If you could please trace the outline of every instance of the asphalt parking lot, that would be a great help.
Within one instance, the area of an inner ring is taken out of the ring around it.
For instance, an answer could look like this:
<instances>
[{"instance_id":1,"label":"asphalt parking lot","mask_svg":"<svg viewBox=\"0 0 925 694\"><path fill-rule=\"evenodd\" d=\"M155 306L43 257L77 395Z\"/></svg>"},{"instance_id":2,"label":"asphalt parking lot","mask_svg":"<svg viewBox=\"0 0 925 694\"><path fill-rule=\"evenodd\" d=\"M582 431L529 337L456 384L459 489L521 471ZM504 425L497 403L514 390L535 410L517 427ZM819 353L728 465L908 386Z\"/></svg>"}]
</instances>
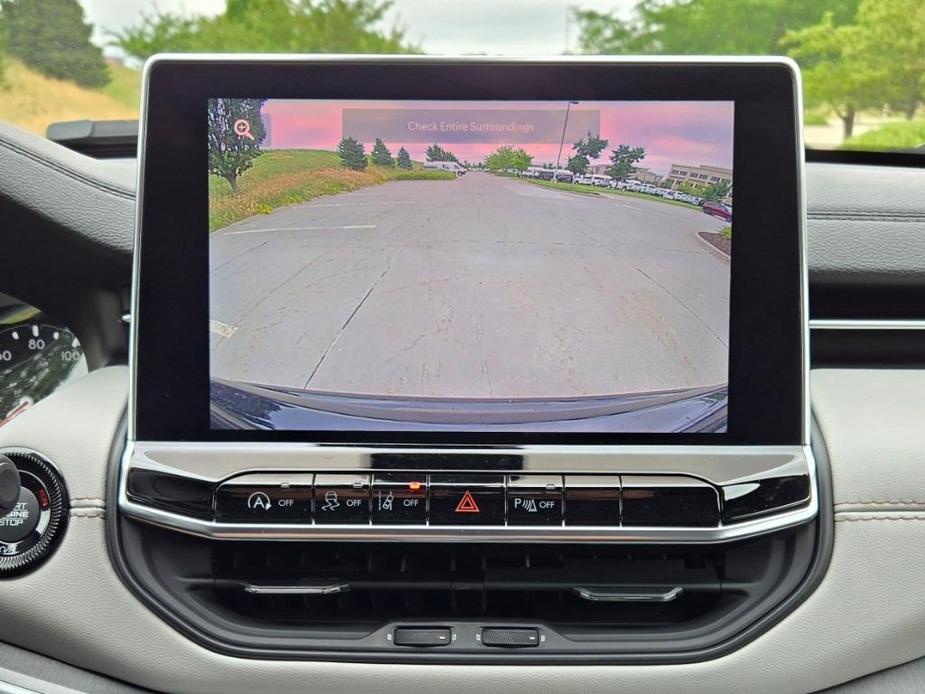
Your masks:
<instances>
[{"instance_id":1,"label":"asphalt parking lot","mask_svg":"<svg viewBox=\"0 0 925 694\"><path fill-rule=\"evenodd\" d=\"M716 231L723 223L695 209L624 196L575 194L472 171L455 181L398 181L322 198L242 221L213 233L210 242L210 343L213 377L317 390L382 395L513 398L600 395L719 384L727 382L729 261L698 238L697 231Z\"/></svg>"}]
</instances>

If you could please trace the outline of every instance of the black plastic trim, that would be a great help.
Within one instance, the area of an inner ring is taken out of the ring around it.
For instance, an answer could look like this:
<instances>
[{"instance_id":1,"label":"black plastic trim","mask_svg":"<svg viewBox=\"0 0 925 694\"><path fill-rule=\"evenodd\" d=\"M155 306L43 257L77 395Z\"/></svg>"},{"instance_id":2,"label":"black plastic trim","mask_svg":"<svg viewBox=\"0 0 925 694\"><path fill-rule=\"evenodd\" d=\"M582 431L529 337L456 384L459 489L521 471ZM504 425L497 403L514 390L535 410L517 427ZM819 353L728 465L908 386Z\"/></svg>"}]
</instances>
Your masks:
<instances>
[{"instance_id":1,"label":"black plastic trim","mask_svg":"<svg viewBox=\"0 0 925 694\"><path fill-rule=\"evenodd\" d=\"M917 148L891 151L824 149L807 148L805 152L805 160L809 163L830 163L856 165L868 165L925 168L925 148Z\"/></svg>"},{"instance_id":2,"label":"black plastic trim","mask_svg":"<svg viewBox=\"0 0 925 694\"><path fill-rule=\"evenodd\" d=\"M107 545L111 561L122 581L143 603L184 636L207 649L232 656L265 660L306 660L356 662L390 662L442 664L569 664L580 665L622 663L645 664L666 664L700 662L721 657L738 649L767 631L800 605L819 585L828 569L834 538L834 519L832 489L827 450L819 429L813 424L813 447L817 468L817 481L820 511L815 522L815 551L809 570L795 590L753 623L724 642L706 647L679 652L636 654L576 654L545 656L534 651L527 653L513 651L491 652L481 655L440 652L409 652L401 648L393 652L299 651L233 646L195 628L178 617L176 611L181 607L158 599L140 582L126 562L122 545L122 523L132 523L115 512L107 513ZM120 462L125 444L125 425L124 421L114 439L108 474L107 493L109 499L117 499Z\"/></svg>"}]
</instances>

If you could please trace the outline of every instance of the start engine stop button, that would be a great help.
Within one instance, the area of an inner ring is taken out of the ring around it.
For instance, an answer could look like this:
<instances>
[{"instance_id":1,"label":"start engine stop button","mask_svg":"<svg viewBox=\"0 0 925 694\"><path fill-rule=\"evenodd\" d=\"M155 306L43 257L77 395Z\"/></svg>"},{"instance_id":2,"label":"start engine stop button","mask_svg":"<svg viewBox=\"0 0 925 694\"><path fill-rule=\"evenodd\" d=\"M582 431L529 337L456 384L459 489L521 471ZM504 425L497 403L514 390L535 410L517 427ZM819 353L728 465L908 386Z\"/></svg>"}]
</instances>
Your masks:
<instances>
[{"instance_id":1,"label":"start engine stop button","mask_svg":"<svg viewBox=\"0 0 925 694\"><path fill-rule=\"evenodd\" d=\"M18 543L34 531L38 524L40 516L39 502L33 492L23 486L20 492L19 501L6 517L0 518L0 542L9 543Z\"/></svg>"}]
</instances>

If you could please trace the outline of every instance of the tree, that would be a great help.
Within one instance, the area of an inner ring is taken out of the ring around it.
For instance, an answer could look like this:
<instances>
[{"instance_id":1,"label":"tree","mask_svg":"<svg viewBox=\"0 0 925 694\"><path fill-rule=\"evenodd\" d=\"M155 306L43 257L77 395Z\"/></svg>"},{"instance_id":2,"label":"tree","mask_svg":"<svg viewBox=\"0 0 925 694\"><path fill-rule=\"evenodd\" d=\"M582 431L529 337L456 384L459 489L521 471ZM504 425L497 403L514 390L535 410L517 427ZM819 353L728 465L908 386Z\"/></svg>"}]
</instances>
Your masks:
<instances>
[{"instance_id":1,"label":"tree","mask_svg":"<svg viewBox=\"0 0 925 694\"><path fill-rule=\"evenodd\" d=\"M514 169L514 152L512 146L502 146L487 156L485 160L485 165L489 170L502 172Z\"/></svg>"},{"instance_id":2,"label":"tree","mask_svg":"<svg viewBox=\"0 0 925 694\"><path fill-rule=\"evenodd\" d=\"M426 157L427 161L446 161L459 162L458 158L453 153L443 149L439 144L433 144L426 149Z\"/></svg>"},{"instance_id":3,"label":"tree","mask_svg":"<svg viewBox=\"0 0 925 694\"><path fill-rule=\"evenodd\" d=\"M612 150L610 157L611 165L608 169L608 174L614 179L618 181L624 181L635 172L634 164L639 161L645 158L646 154L644 147L631 147L621 143L615 150Z\"/></svg>"},{"instance_id":4,"label":"tree","mask_svg":"<svg viewBox=\"0 0 925 694\"><path fill-rule=\"evenodd\" d=\"M412 169L413 167L412 161L409 154L405 148L401 147L397 154L397 167L404 169Z\"/></svg>"},{"instance_id":5,"label":"tree","mask_svg":"<svg viewBox=\"0 0 925 694\"><path fill-rule=\"evenodd\" d=\"M142 59L159 52L224 52L231 51L254 52L327 53L400 53L419 52L418 48L406 41L403 31L396 28L386 31L380 28L391 5L389 1L375 0L228 0L224 13L213 17L195 16L156 11L152 14L143 14L140 22L115 35L116 43L131 56Z\"/></svg>"},{"instance_id":6,"label":"tree","mask_svg":"<svg viewBox=\"0 0 925 694\"><path fill-rule=\"evenodd\" d=\"M579 154L572 157L568 160L566 168L574 174L577 175L582 175L586 173L590 164L588 159L585 155Z\"/></svg>"},{"instance_id":7,"label":"tree","mask_svg":"<svg viewBox=\"0 0 925 694\"><path fill-rule=\"evenodd\" d=\"M579 44L582 52L605 54L748 54L778 54L780 40L788 30L797 30L817 23L826 11L831 12L838 23L847 22L856 16L859 0L730 0L639 0L630 18L624 19L617 15L590 10L574 10L573 15L579 27Z\"/></svg>"},{"instance_id":8,"label":"tree","mask_svg":"<svg viewBox=\"0 0 925 694\"><path fill-rule=\"evenodd\" d=\"M85 21L83 9L77 0L0 0L0 10L6 35L7 51L37 71L50 77L69 80L86 87L102 87L109 82L110 76L102 55L102 49L90 42L92 26Z\"/></svg>"},{"instance_id":9,"label":"tree","mask_svg":"<svg viewBox=\"0 0 925 694\"><path fill-rule=\"evenodd\" d=\"M391 167L395 165L390 152L381 139L382 138L376 138L374 146L371 152L371 158L373 163L380 166Z\"/></svg>"},{"instance_id":10,"label":"tree","mask_svg":"<svg viewBox=\"0 0 925 694\"><path fill-rule=\"evenodd\" d=\"M731 189L731 184L723 181L712 184L710 184L701 188L697 195L705 200L712 201L719 201L726 197Z\"/></svg>"},{"instance_id":11,"label":"tree","mask_svg":"<svg viewBox=\"0 0 925 694\"><path fill-rule=\"evenodd\" d=\"M351 169L360 171L366 169L368 164L362 143L351 137L347 137L342 139L335 150L340 157L343 166Z\"/></svg>"},{"instance_id":12,"label":"tree","mask_svg":"<svg viewBox=\"0 0 925 694\"><path fill-rule=\"evenodd\" d=\"M511 168L521 173L522 173L532 165L532 155L528 154L524 149L519 148L513 151L512 156Z\"/></svg>"},{"instance_id":13,"label":"tree","mask_svg":"<svg viewBox=\"0 0 925 694\"><path fill-rule=\"evenodd\" d=\"M813 101L827 103L841 119L844 140L851 137L857 112L861 109L881 105L884 75L872 68L861 52L863 30L857 25L836 26L833 13L826 13L818 24L786 34L781 43L803 66L803 82L807 93Z\"/></svg>"},{"instance_id":14,"label":"tree","mask_svg":"<svg viewBox=\"0 0 925 694\"><path fill-rule=\"evenodd\" d=\"M209 99L208 117L209 172L227 179L233 194L238 193L238 178L251 167L254 160L262 153L260 145L266 137L266 131L260 112L265 100L251 99L220 99Z\"/></svg>"},{"instance_id":15,"label":"tree","mask_svg":"<svg viewBox=\"0 0 925 694\"><path fill-rule=\"evenodd\" d=\"M584 157L588 160L597 159L608 144L608 140L599 137L588 132L586 136L573 145L573 149L578 156Z\"/></svg>"},{"instance_id":16,"label":"tree","mask_svg":"<svg viewBox=\"0 0 925 694\"><path fill-rule=\"evenodd\" d=\"M859 59L876 75L880 100L902 111L907 119L912 119L918 107L925 97L925 33L922 29L925 24L925 4L920 0L862 0L855 22L858 27L856 51Z\"/></svg>"}]
</instances>

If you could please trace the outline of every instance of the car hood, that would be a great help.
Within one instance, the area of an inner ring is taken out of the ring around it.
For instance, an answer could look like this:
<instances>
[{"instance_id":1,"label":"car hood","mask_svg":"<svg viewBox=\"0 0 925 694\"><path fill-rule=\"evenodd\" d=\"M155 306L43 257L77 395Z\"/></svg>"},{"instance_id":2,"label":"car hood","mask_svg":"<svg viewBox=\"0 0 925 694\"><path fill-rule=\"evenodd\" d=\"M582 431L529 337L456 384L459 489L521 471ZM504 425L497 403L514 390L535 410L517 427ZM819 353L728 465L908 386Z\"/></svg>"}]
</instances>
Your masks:
<instances>
[{"instance_id":1,"label":"car hood","mask_svg":"<svg viewBox=\"0 0 925 694\"><path fill-rule=\"evenodd\" d=\"M728 390L725 385L629 394L540 399L529 398L499 399L361 395L299 390L282 387L213 379L211 383L211 420L213 428L222 429L329 431L333 430L412 431L557 432L629 433L720 432L726 429Z\"/></svg>"}]
</instances>

